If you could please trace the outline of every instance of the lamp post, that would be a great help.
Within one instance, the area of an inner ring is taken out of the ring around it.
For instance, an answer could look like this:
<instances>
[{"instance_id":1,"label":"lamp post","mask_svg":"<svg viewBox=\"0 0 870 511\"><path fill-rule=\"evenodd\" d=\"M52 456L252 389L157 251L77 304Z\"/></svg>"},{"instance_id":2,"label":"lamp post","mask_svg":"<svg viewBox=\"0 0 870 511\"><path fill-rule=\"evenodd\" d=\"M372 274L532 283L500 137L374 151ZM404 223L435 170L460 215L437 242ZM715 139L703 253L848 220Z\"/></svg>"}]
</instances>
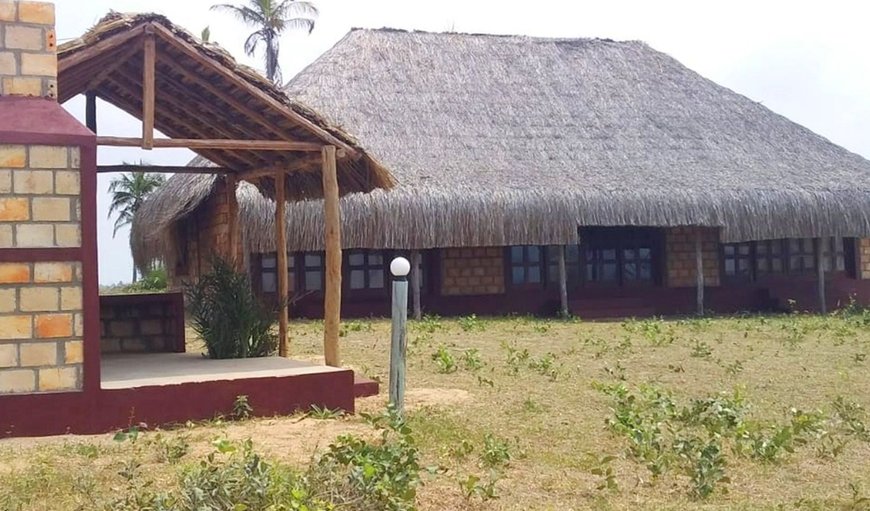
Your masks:
<instances>
[{"instance_id":1,"label":"lamp post","mask_svg":"<svg viewBox=\"0 0 870 511\"><path fill-rule=\"evenodd\" d=\"M408 285L407 277L411 268L410 262L403 257L397 257L390 263L390 271L393 275L392 292L392 321L389 390L389 401L401 415L404 409L405 371L406 367L406 332Z\"/></svg>"}]
</instances>

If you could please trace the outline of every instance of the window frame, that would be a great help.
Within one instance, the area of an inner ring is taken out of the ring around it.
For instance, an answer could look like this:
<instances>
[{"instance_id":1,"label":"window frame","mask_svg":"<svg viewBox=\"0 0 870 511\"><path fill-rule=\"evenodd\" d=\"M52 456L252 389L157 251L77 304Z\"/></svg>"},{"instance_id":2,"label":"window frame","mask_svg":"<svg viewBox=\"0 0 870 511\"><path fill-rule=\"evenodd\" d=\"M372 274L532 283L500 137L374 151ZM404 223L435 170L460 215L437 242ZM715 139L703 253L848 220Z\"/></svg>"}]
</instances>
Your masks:
<instances>
[{"instance_id":1,"label":"window frame","mask_svg":"<svg viewBox=\"0 0 870 511\"><path fill-rule=\"evenodd\" d=\"M389 271L389 263L392 259L391 251L360 249L349 249L344 252L343 257L342 272L343 292L350 296L376 296L385 295L390 292L391 275ZM360 288L352 288L351 276L353 271L363 271L364 287ZM382 287L370 287L371 271L381 271ZM351 257L355 255L361 255L364 259L362 264L351 264ZM369 257L377 255L381 257L381 263L369 263Z\"/></svg>"},{"instance_id":2,"label":"window frame","mask_svg":"<svg viewBox=\"0 0 870 511\"><path fill-rule=\"evenodd\" d=\"M661 286L664 260L664 238L662 229L639 227L610 227L604 228L592 227L581 229L580 234L581 272L581 286L592 288L641 288ZM615 249L616 279L609 281L602 281L598 279L589 279L588 268L590 261L589 255L594 253L592 261L600 260L597 251ZM638 257L641 249L649 249L649 259L635 258L636 270L645 261L649 262L650 274L649 279L627 279L625 275L626 250L635 252Z\"/></svg>"},{"instance_id":3,"label":"window frame","mask_svg":"<svg viewBox=\"0 0 870 511\"><path fill-rule=\"evenodd\" d=\"M543 289L546 285L547 281L546 246L540 245L512 245L505 247L504 251L505 265L505 279L508 287L515 289ZM528 273L529 269L537 269L539 277L538 282L528 282ZM522 268L524 277L522 282L514 282L514 268ZM514 249L522 249L522 257L520 262L514 262ZM534 249L538 251L537 261L530 261L529 254L530 249Z\"/></svg>"},{"instance_id":4,"label":"window frame","mask_svg":"<svg viewBox=\"0 0 870 511\"><path fill-rule=\"evenodd\" d=\"M779 238L779 239L742 242L751 246L750 273L748 278L741 278L727 273L725 247L739 244L719 243L720 277L723 283L758 283L773 279L792 278L815 278L818 274L818 260L817 256L818 238ZM842 275L851 278L855 278L854 237L824 237L830 245L823 256L823 263L826 268L825 273L829 275ZM806 258L810 256L806 248L806 241L811 241L813 266L806 266ZM759 270L759 261L763 258L767 263L767 270ZM796 267L791 266L793 256L800 258L801 264ZM801 250L792 253L793 240L797 240ZM775 272L770 269L774 261L778 261L781 269ZM772 249L775 243L779 243L780 253L776 255ZM760 245L766 246L765 250L760 254L758 249ZM842 265L842 269L836 268Z\"/></svg>"}]
</instances>

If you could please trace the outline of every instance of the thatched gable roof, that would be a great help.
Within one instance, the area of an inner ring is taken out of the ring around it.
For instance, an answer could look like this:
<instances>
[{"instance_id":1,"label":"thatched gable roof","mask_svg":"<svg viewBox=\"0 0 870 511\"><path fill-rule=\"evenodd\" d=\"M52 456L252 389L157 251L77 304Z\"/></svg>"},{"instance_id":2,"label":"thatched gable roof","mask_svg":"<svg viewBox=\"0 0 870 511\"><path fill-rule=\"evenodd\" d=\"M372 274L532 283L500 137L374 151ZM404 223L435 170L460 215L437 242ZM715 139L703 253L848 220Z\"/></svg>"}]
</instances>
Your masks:
<instances>
[{"instance_id":1,"label":"thatched gable roof","mask_svg":"<svg viewBox=\"0 0 870 511\"><path fill-rule=\"evenodd\" d=\"M315 146L316 154L286 151L262 151L244 148L195 150L202 156L235 173L271 168L293 169L286 180L287 196L294 199L322 197L318 144L336 145L341 151L337 166L341 193L366 192L376 188L388 188L394 184L392 177L350 134L327 121L302 102L288 97L284 91L252 69L236 62L231 55L216 44L206 43L159 14L128 14L110 12L80 38L65 43L58 48L58 89L60 102L87 91L140 119L143 115L143 77L145 40L152 37L156 49L155 66L155 127L171 138L200 139L231 139L300 142ZM271 177L259 178L258 185L266 195L274 192L274 182Z\"/></svg>"},{"instance_id":2,"label":"thatched gable roof","mask_svg":"<svg viewBox=\"0 0 870 511\"><path fill-rule=\"evenodd\" d=\"M394 190L342 198L344 246L367 248L566 243L576 241L578 225L721 226L724 241L824 235L870 236L870 162L756 103L701 76L642 42L414 32L384 30L354 30L288 83L288 95L311 106L357 136L400 182ZM319 249L322 245L322 210L319 201L305 201L288 205L288 246L292 249ZM240 191L246 236L253 250L273 250L270 222L273 204Z\"/></svg>"}]
</instances>

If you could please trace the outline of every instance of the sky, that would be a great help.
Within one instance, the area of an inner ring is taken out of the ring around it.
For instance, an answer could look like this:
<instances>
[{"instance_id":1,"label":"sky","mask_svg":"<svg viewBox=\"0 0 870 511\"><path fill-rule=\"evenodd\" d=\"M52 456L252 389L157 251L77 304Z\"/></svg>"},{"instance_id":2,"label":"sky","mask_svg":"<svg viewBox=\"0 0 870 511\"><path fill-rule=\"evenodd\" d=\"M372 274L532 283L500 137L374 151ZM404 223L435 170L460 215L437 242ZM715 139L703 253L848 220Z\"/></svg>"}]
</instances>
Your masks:
<instances>
[{"instance_id":1,"label":"sky","mask_svg":"<svg viewBox=\"0 0 870 511\"><path fill-rule=\"evenodd\" d=\"M352 27L409 29L561 37L598 37L619 40L641 40L658 50L669 54L696 72L754 100L854 152L870 158L870 61L865 54L870 45L870 31L865 30L870 4L854 1L754 1L733 0L726 2L658 0L610 0L606 1L508 0L314 0L320 13L313 33L290 33L282 38L280 62L287 80L340 40ZM249 29L230 15L209 9L214 0L56 0L58 38L61 43L79 36L111 9L124 12L158 12L197 35L209 26L212 40L227 49L241 62L262 70L262 55L246 56L242 48ZM132 267L127 228L112 236L112 221L107 218L109 199L107 191L111 175L100 175L98 186L98 241L101 285L131 280ZM99 149L98 163L113 164L142 160L155 164L185 164L193 154L185 150ZM104 103L98 104L98 124L101 135L136 136L141 132L139 121ZM84 100L80 96L63 105L76 117L84 119ZM249 0L223 0L238 3Z\"/></svg>"}]
</instances>

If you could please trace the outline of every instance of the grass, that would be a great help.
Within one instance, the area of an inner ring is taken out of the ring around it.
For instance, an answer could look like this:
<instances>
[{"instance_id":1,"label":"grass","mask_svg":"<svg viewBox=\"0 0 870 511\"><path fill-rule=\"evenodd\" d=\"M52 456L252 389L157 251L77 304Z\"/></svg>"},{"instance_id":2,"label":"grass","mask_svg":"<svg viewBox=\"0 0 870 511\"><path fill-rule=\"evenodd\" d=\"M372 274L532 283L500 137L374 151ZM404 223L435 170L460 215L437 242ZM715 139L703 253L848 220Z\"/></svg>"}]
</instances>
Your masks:
<instances>
[{"instance_id":1,"label":"grass","mask_svg":"<svg viewBox=\"0 0 870 511\"><path fill-rule=\"evenodd\" d=\"M461 509L524 510L528 509L681 510L870 509L870 441L861 431L870 416L853 405L870 408L870 315L818 315L757 316L688 320L644 320L604 323L565 322L522 317L498 319L471 317L452 320L431 317L409 324L408 417L422 452L424 466L437 467L418 494L420 510ZM100 509L130 483L122 475L132 459L138 463L137 484L165 485L210 450L215 437L252 438L265 455L302 466L341 432L363 428L360 416L319 420L310 413L288 418L257 419L236 423L214 421L158 433L142 432L135 441L115 442L108 436L40 440L7 440L0 443L0 509ZM700 435L695 440L709 448L695 456L674 457L661 474L654 477L626 430L614 427L619 411L631 410L637 423L658 416L663 439ZM390 322L372 319L345 327L341 343L345 363L387 385ZM724 404L739 394L744 430L729 426L717 434L678 418L679 410L658 415L666 400L678 408L700 399ZM296 322L292 324L291 352L303 358L318 359L322 349L322 323ZM621 387L633 396L629 406L601 390ZM360 411L374 412L383 406L383 397L358 401ZM787 448L776 451L778 439L787 437ZM764 437L775 429L789 433Z\"/></svg>"}]
</instances>

